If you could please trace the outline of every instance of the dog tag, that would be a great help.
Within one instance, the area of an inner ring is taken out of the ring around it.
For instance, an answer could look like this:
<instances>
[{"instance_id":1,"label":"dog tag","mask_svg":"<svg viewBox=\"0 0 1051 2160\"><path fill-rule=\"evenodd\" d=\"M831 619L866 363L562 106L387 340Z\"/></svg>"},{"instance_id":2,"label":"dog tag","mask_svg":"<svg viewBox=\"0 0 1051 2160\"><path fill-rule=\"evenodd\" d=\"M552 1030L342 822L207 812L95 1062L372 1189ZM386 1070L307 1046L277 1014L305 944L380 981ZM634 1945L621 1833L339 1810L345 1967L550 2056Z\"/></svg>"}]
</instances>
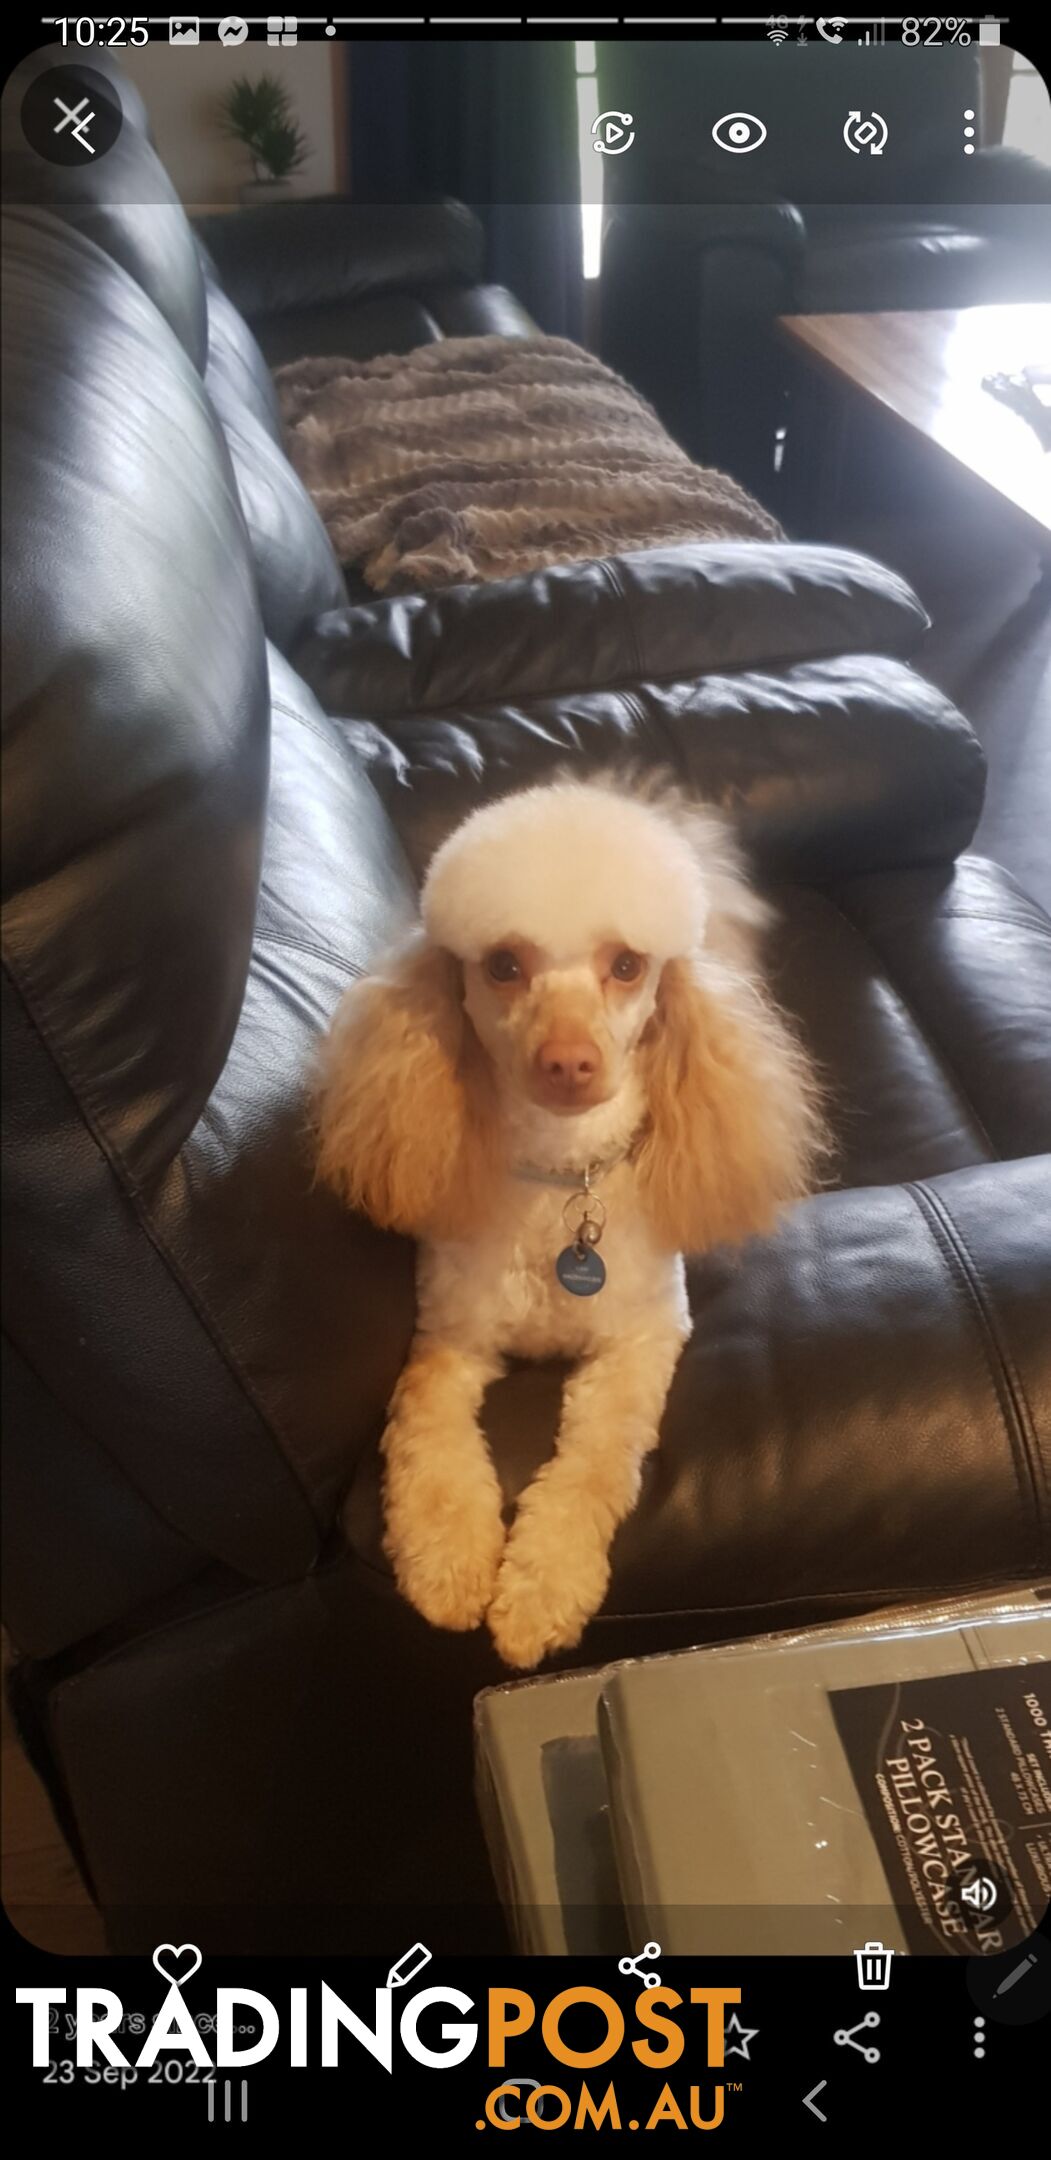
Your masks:
<instances>
[{"instance_id":1,"label":"dog tag","mask_svg":"<svg viewBox=\"0 0 1051 2160\"><path fill-rule=\"evenodd\" d=\"M580 1240L562 1250L556 1261L556 1273L563 1288L572 1295L580 1297L593 1296L603 1288L606 1280L606 1268L598 1252Z\"/></svg>"}]
</instances>

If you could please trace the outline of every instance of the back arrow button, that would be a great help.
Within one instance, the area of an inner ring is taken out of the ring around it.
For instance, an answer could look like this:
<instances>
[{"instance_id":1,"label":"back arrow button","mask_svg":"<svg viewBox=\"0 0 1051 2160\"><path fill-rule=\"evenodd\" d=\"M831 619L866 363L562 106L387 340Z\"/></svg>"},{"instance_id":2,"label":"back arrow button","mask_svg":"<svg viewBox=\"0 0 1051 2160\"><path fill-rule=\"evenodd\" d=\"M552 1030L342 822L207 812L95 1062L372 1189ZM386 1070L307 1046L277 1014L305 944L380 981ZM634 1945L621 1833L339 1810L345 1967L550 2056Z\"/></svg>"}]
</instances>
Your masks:
<instances>
[{"instance_id":1,"label":"back arrow button","mask_svg":"<svg viewBox=\"0 0 1051 2160\"><path fill-rule=\"evenodd\" d=\"M804 2097L802 2104L806 2107L822 2122L827 2122L827 2116L816 2106L815 2101L816 2096L824 2091L828 2080L823 2080L814 2086L809 2094Z\"/></svg>"}]
</instances>

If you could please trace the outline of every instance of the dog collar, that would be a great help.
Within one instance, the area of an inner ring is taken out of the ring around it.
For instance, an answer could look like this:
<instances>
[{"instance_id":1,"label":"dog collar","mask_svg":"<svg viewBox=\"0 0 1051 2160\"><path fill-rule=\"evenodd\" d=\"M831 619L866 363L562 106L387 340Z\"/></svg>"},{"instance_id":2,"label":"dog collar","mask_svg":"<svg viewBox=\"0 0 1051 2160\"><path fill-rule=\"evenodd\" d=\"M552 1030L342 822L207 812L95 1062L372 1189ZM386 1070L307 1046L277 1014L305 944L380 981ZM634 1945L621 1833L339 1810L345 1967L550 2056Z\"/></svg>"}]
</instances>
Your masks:
<instances>
[{"instance_id":1,"label":"dog collar","mask_svg":"<svg viewBox=\"0 0 1051 2160\"><path fill-rule=\"evenodd\" d=\"M544 1171L531 1164L516 1165L513 1173L517 1178L570 1192L562 1211L562 1219L572 1241L558 1253L555 1262L555 1273L563 1289L573 1296L586 1299L601 1291L606 1281L606 1267L597 1250L606 1222L606 1206L595 1192L595 1184L631 1153L632 1143L608 1157L594 1160L578 1171Z\"/></svg>"},{"instance_id":2,"label":"dog collar","mask_svg":"<svg viewBox=\"0 0 1051 2160\"><path fill-rule=\"evenodd\" d=\"M512 1165L512 1175L517 1179L571 1192L587 1191L629 1155L632 1143L608 1157L593 1161L579 1169L563 1171L546 1170L529 1163Z\"/></svg>"}]
</instances>

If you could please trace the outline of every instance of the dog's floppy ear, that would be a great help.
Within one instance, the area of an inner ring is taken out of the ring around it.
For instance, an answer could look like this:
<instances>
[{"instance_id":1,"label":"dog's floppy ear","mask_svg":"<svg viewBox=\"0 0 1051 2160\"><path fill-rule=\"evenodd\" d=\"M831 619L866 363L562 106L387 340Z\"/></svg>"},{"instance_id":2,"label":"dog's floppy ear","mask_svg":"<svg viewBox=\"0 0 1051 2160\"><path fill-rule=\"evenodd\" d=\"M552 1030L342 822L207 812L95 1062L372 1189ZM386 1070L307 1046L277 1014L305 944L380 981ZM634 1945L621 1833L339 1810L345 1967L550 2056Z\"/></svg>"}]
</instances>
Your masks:
<instances>
[{"instance_id":1,"label":"dog's floppy ear","mask_svg":"<svg viewBox=\"0 0 1051 2160\"><path fill-rule=\"evenodd\" d=\"M649 1116L635 1169L643 1205L658 1237L668 1248L688 1252L739 1241L772 1228L781 1207L813 1190L816 1165L825 1145L815 1079L805 1054L757 982L718 961L672 959L663 968L655 1010L641 1043Z\"/></svg>"},{"instance_id":2,"label":"dog's floppy ear","mask_svg":"<svg viewBox=\"0 0 1051 2160\"><path fill-rule=\"evenodd\" d=\"M461 965L417 931L381 972L354 985L344 996L321 1048L315 1098L318 1175L351 1206L365 1212L376 1224L418 1236L445 1237L468 1235L481 1221L492 1185L491 1167L494 1124L490 1068L463 1008Z\"/></svg>"}]
</instances>

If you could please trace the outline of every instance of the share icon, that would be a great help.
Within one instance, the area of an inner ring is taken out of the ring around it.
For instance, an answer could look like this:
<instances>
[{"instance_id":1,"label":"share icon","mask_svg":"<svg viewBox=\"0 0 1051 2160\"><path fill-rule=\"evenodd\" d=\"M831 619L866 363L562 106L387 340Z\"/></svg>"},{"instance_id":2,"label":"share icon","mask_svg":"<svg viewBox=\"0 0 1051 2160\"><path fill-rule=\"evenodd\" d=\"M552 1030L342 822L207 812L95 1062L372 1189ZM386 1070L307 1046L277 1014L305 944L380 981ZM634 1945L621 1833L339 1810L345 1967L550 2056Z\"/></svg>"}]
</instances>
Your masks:
<instances>
[{"instance_id":1,"label":"share icon","mask_svg":"<svg viewBox=\"0 0 1051 2160\"><path fill-rule=\"evenodd\" d=\"M836 2030L834 2040L837 2045L854 2047L870 2065L880 2061L880 2051L878 2047L867 2045L857 2040L855 2035L865 2030L878 2028L881 2021L878 2013L870 2011L854 2028Z\"/></svg>"},{"instance_id":2,"label":"share icon","mask_svg":"<svg viewBox=\"0 0 1051 2160\"><path fill-rule=\"evenodd\" d=\"M656 1971L645 1971L641 1969L643 1959L659 1958L662 1946L656 1942L648 1942L635 1958L626 1955L619 1960L618 1969L623 1974L634 1975L640 1979L647 1990L660 1985L660 1977Z\"/></svg>"}]
</instances>

